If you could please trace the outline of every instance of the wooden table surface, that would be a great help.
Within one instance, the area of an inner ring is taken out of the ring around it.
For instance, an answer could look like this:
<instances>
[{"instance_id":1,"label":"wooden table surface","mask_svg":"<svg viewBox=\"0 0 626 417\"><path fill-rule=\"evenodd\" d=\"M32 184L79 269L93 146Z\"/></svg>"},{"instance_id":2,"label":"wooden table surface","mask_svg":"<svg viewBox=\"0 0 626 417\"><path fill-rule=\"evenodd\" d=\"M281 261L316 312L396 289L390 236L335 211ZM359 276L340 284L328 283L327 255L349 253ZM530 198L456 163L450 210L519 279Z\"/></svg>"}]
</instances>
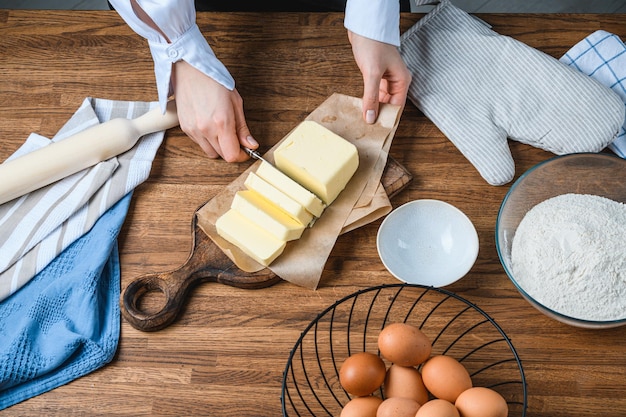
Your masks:
<instances>
[{"instance_id":1,"label":"wooden table surface","mask_svg":"<svg viewBox=\"0 0 626 417\"><path fill-rule=\"evenodd\" d=\"M319 290L313 291L284 282L263 290L242 290L218 284L203 284L194 290L181 317L171 326L154 334L138 331L123 320L118 352L113 362L93 373L1 412L13 416L144 415L279 416L282 374L291 349L306 325L327 306L358 289L397 282L382 266L374 243L380 220L340 237L325 267ZM521 359L528 384L528 416L626 416L626 338L624 329L586 330L567 326L542 315L522 299L503 271L496 253L494 231L499 206L510 186L490 187L439 130L411 104L406 106L390 153L415 176L409 187L392 199L394 208L413 199L430 198L445 200L463 210L476 225L481 247L475 266L464 278L447 288L481 307L500 325L512 341ZM133 33L113 11L0 11L0 104L1 160L13 153L32 131L51 137L87 96L126 100L156 100L151 56L143 39ZM362 84L339 14L200 14L198 24L239 84L251 130L267 149L334 92L360 97ZM172 270L186 261L191 246L190 221L195 210L239 175L250 163L232 164L209 159L177 128L170 130L155 159L149 180L137 188L120 238L122 290L139 274ZM591 32L601 28L626 38L625 15L481 15L494 29L557 57ZM513 142L511 146L518 175L552 154ZM400 22L404 31L420 16L405 14Z\"/></svg>"}]
</instances>

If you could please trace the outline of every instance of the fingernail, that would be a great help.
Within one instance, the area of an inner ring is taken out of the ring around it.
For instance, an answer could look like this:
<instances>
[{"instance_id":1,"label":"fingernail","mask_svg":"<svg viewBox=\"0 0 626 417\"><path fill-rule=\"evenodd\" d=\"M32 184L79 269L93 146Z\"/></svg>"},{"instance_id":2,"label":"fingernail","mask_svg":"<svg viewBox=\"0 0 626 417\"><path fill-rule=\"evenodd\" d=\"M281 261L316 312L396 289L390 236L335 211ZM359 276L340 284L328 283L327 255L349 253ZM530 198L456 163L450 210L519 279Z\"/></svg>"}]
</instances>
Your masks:
<instances>
[{"instance_id":1,"label":"fingernail","mask_svg":"<svg viewBox=\"0 0 626 417\"><path fill-rule=\"evenodd\" d=\"M376 118L376 114L375 110L367 110L366 113L366 123L371 124L372 124L375 122Z\"/></svg>"},{"instance_id":2,"label":"fingernail","mask_svg":"<svg viewBox=\"0 0 626 417\"><path fill-rule=\"evenodd\" d=\"M252 146L258 146L258 142L251 136L247 136L246 139L248 143Z\"/></svg>"}]
</instances>

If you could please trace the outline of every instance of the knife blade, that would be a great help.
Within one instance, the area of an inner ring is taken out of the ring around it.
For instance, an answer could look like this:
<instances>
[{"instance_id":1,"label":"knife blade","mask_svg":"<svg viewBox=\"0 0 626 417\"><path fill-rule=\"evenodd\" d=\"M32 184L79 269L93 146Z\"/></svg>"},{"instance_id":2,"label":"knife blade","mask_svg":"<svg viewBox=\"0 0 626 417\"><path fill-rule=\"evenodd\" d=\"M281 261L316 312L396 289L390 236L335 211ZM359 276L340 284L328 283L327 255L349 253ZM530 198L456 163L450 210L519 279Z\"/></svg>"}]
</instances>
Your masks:
<instances>
[{"instance_id":1,"label":"knife blade","mask_svg":"<svg viewBox=\"0 0 626 417\"><path fill-rule=\"evenodd\" d=\"M251 157L255 159L260 160L274 166L274 164L272 164L268 161L256 150L251 149L246 147L242 147L243 150Z\"/></svg>"}]
</instances>

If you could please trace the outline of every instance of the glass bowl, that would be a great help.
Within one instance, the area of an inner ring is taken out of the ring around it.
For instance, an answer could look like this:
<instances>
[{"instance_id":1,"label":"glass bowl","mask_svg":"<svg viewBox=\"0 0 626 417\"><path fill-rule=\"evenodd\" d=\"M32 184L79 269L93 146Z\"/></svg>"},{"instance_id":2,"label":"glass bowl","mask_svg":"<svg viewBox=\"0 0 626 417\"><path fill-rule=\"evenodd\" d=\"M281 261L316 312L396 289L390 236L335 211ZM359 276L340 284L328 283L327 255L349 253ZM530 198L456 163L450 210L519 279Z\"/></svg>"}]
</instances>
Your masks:
<instances>
[{"instance_id":1,"label":"glass bowl","mask_svg":"<svg viewBox=\"0 0 626 417\"><path fill-rule=\"evenodd\" d=\"M510 188L501 205L496 224L496 244L498 255L506 273L521 294L530 304L549 317L573 326L585 328L611 328L626 324L626 310L623 316L613 320L592 320L582 317L576 317L573 313L564 314L556 304L545 306L537 299L544 296L537 293L531 294L527 284L525 288L515 276L511 255L515 235L518 227L531 208L549 199L565 194L584 194L602 196L618 202L626 203L626 160L610 154L579 153L554 157L536 165L523 174ZM546 280L546 276L536 278ZM580 300L580 295L576 302Z\"/></svg>"},{"instance_id":2,"label":"glass bowl","mask_svg":"<svg viewBox=\"0 0 626 417\"><path fill-rule=\"evenodd\" d=\"M479 249L479 242L476 230L469 218L459 209L444 201L429 199L421 199L406 203L392 211L382 222L377 234L377 249L382 263L394 277L405 283L442 287L453 283L467 274L476 261Z\"/></svg>"},{"instance_id":3,"label":"glass bowl","mask_svg":"<svg viewBox=\"0 0 626 417\"><path fill-rule=\"evenodd\" d=\"M510 417L526 416L527 388L521 361L509 338L494 320L474 304L447 290L419 285L398 283L363 289L341 299L320 313L304 330L291 351L283 376L281 400L284 416L339 416L343 406L352 398L339 384L339 370L343 361L353 353L364 352L379 353L377 342L379 331L389 323L404 322L420 328L432 341L432 354L445 354L453 357L462 363L470 374L474 385L492 388L501 394L508 403ZM373 394L383 398L383 392L379 390Z\"/></svg>"}]
</instances>

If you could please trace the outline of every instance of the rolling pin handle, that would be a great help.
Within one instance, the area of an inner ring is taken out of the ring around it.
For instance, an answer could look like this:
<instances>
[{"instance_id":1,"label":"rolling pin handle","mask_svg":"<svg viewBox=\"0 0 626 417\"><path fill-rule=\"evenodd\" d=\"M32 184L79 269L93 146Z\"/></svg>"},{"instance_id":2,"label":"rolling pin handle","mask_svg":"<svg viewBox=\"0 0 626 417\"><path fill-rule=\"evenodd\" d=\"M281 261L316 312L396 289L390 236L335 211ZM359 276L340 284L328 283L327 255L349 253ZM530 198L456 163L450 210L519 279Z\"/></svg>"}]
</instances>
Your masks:
<instances>
[{"instance_id":1,"label":"rolling pin handle","mask_svg":"<svg viewBox=\"0 0 626 417\"><path fill-rule=\"evenodd\" d=\"M147 134L171 128L178 125L176 102L172 99L167 105L165 113L159 108L153 109L134 119L115 118L79 132L67 138L48 145L0 164L0 205L48 185L89 167L127 151L133 147L141 137Z\"/></svg>"}]
</instances>

